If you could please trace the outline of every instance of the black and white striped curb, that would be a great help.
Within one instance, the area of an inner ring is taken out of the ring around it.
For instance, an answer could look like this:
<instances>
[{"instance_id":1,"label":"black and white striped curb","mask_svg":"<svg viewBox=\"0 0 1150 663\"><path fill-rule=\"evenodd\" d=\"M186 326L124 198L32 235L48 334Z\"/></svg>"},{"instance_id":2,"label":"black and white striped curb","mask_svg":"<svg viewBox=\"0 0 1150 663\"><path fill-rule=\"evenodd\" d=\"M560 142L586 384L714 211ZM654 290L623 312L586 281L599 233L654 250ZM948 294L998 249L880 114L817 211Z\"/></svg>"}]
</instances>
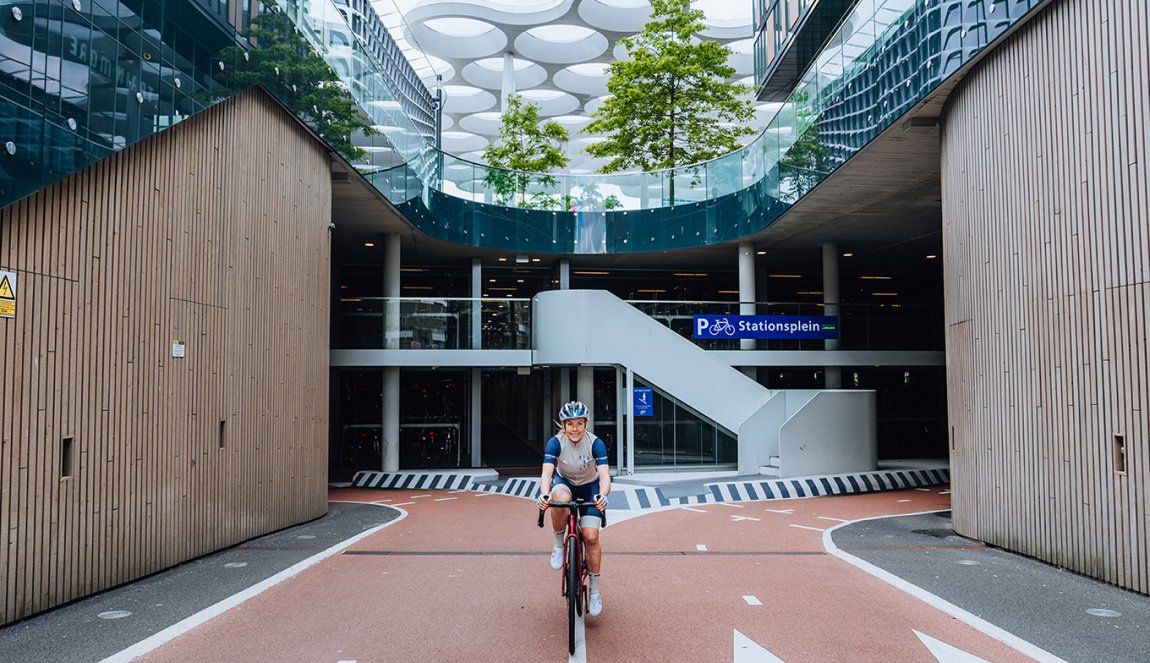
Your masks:
<instances>
[{"instance_id":1,"label":"black and white striped curb","mask_svg":"<svg viewBox=\"0 0 1150 663\"><path fill-rule=\"evenodd\" d=\"M697 495L667 497L660 488L617 484L611 499L613 507L634 510L728 502L787 499L878 492L946 484L950 481L949 469L937 469L881 471L790 479L738 480L702 484ZM417 490L468 490L531 498L535 497L538 480L534 478L511 478L504 481L474 477L468 474L362 471L355 474L352 487Z\"/></svg>"}]
</instances>

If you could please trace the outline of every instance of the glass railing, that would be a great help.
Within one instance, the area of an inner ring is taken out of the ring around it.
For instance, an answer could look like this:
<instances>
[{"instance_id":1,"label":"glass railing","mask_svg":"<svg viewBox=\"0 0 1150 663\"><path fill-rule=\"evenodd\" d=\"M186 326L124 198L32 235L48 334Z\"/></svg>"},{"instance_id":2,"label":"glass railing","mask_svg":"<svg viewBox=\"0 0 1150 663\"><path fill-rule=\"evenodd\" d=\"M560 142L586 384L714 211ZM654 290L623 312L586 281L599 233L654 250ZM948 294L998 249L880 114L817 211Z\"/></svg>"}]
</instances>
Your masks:
<instances>
[{"instance_id":1,"label":"glass railing","mask_svg":"<svg viewBox=\"0 0 1150 663\"><path fill-rule=\"evenodd\" d=\"M668 249L730 241L759 231L1042 0L859 0L766 128L752 143L723 157L684 168L644 173L555 175L553 184L528 187L544 209L517 209L521 200L500 198L488 183L501 179L500 171L434 150L404 111L399 95L390 88L378 62L350 26L347 5L336 0L277 0L277 5L328 64L365 114L377 136L352 136L368 155L355 163L392 202L412 204L401 208L421 230L442 239L471 245L557 252L606 253ZM0 126L7 129L0 161L0 205L4 205L184 119L236 91L230 72L242 71L248 56L229 48L238 38L215 20L205 25L201 6L215 16L231 5L215 0L172 2L82 4L79 12L72 3L46 2L45 20L34 10L0 24L0 58L8 75L0 78ZM33 75L43 58L62 65L57 78ZM286 88L303 96L317 84L302 80ZM730 203L695 215L694 208L717 199ZM105 25L114 15L119 32ZM645 210L641 219L621 215Z\"/></svg>"},{"instance_id":2,"label":"glass railing","mask_svg":"<svg viewBox=\"0 0 1150 663\"><path fill-rule=\"evenodd\" d=\"M602 174L551 174L546 180L534 175L533 184L518 196L500 197L490 183L510 176L497 169L436 151L421 140L356 49L332 49L327 34L349 29L331 0L303 3L298 0L280 0L337 72L350 72L349 89L418 177L419 187L404 173L390 173L385 179L384 192L395 201L412 198L429 188L470 202L564 212L634 211L686 205L721 198L758 185L761 193L788 204L796 201L947 76L1041 1L1037 0L859 0L764 131L748 145L730 154L688 167L640 173ZM822 127L826 122L845 121L850 127L851 140L835 141L835 127Z\"/></svg>"},{"instance_id":3,"label":"glass railing","mask_svg":"<svg viewBox=\"0 0 1150 663\"><path fill-rule=\"evenodd\" d=\"M448 350L471 349L530 349L530 300L509 298L414 298L342 297L336 302L332 348L337 349L423 349Z\"/></svg>"},{"instance_id":4,"label":"glass railing","mask_svg":"<svg viewBox=\"0 0 1150 663\"><path fill-rule=\"evenodd\" d=\"M531 349L531 300L508 298L413 298L341 297L334 310L333 349L414 349L443 350L474 349ZM838 316L839 326L838 350L944 350L942 311L937 306L888 304L835 304L780 302L756 302L751 314L738 302L632 300L627 303L706 350L823 350L824 340L756 340L748 348L737 339L692 339L694 315L740 315L801 316Z\"/></svg>"}]
</instances>

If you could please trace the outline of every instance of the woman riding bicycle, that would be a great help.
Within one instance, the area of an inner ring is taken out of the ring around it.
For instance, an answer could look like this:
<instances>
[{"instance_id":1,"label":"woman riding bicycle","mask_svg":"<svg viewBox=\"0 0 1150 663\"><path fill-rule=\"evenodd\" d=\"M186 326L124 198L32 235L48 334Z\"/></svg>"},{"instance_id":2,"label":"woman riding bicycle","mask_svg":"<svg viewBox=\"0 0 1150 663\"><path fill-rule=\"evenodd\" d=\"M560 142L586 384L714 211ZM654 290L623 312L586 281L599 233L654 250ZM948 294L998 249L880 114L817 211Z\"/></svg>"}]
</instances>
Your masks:
<instances>
[{"instance_id":1,"label":"woman riding bicycle","mask_svg":"<svg viewBox=\"0 0 1150 663\"><path fill-rule=\"evenodd\" d=\"M558 416L564 429L547 441L543 462L538 503L540 509L547 509L550 501L569 502L576 498L595 504L579 519L586 550L586 561L589 578L588 612L592 616L598 616L603 608L599 588L602 550L599 540L599 534L611 484L606 445L588 430L589 409L580 401L571 401L562 406ZM562 569L564 552L563 547L566 513L554 509L551 518L555 539L550 561L551 569Z\"/></svg>"}]
</instances>

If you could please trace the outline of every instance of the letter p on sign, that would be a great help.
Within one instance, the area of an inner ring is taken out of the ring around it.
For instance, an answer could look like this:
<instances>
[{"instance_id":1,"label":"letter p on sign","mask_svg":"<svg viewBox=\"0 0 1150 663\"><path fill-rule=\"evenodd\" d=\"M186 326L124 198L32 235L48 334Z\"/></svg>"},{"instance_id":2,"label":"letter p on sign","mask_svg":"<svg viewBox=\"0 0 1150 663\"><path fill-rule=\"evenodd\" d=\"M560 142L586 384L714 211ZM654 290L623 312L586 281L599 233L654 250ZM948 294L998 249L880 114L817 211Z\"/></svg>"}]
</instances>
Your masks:
<instances>
[{"instance_id":1,"label":"letter p on sign","mask_svg":"<svg viewBox=\"0 0 1150 663\"><path fill-rule=\"evenodd\" d=\"M698 337L703 336L705 331L709 326L709 321L705 318L697 317L695 320L695 336Z\"/></svg>"}]
</instances>

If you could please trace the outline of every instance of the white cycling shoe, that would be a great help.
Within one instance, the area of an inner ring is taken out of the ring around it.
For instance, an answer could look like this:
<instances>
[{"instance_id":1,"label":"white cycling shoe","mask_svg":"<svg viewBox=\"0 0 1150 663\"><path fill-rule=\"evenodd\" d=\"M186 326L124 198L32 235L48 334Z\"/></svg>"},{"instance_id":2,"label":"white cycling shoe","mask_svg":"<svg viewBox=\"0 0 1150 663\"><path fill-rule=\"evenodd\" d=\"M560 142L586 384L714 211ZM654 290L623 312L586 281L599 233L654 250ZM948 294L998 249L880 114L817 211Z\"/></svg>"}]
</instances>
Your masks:
<instances>
[{"instance_id":1,"label":"white cycling shoe","mask_svg":"<svg viewBox=\"0 0 1150 663\"><path fill-rule=\"evenodd\" d=\"M598 616L602 611L603 606L601 596L598 592L589 594L588 609L588 614L591 616Z\"/></svg>"},{"instance_id":2,"label":"white cycling shoe","mask_svg":"<svg viewBox=\"0 0 1150 663\"><path fill-rule=\"evenodd\" d=\"M550 560L550 565L553 570L557 570L562 569L564 552L562 547L554 547L551 553Z\"/></svg>"}]
</instances>

